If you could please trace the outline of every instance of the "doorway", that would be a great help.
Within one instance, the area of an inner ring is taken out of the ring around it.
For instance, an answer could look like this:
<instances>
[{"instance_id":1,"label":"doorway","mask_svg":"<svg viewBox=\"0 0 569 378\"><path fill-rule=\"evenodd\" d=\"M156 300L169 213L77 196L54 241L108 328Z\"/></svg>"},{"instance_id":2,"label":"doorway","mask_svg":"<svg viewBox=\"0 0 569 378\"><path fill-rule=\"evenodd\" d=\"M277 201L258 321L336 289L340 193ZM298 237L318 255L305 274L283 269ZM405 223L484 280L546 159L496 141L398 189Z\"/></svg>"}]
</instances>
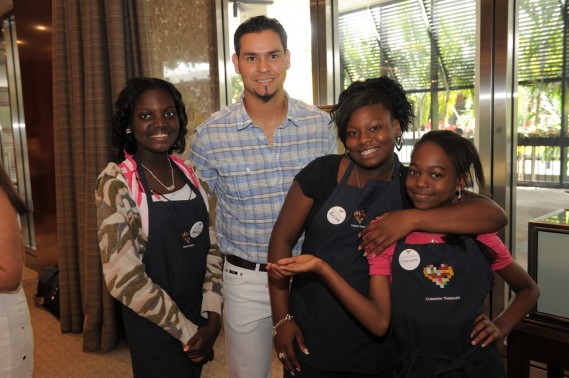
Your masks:
<instances>
[{"instance_id":1,"label":"doorway","mask_svg":"<svg viewBox=\"0 0 569 378\"><path fill-rule=\"evenodd\" d=\"M31 187L27 145L21 83L20 78L19 61L15 21L15 17L12 15L2 20L2 52L5 59L0 61L0 150L2 158L2 164L16 187L21 197L32 211L21 218L22 233L27 256L35 251L36 244L33 220L33 204L31 192Z\"/></svg>"}]
</instances>

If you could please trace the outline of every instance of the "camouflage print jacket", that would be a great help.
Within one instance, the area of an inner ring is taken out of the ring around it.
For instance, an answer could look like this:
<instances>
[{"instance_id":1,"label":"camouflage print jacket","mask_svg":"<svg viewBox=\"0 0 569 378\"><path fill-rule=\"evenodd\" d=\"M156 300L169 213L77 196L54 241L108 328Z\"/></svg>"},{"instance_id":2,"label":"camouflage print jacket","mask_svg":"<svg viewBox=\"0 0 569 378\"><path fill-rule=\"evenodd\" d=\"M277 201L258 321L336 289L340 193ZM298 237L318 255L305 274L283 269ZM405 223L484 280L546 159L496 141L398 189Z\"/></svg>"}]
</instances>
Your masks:
<instances>
[{"instance_id":1,"label":"camouflage print jacket","mask_svg":"<svg viewBox=\"0 0 569 378\"><path fill-rule=\"evenodd\" d=\"M141 216L141 212L147 214L146 198L143 188L139 185L136 164L130 155L119 165L111 163L102 171L97 180L96 196L98 235L104 278L111 295L141 316L147 318L185 344L197 332L197 326L185 317L167 293L147 276L142 258L147 242L148 221ZM221 315L222 297L222 270L223 259L217 246L214 232L210 226L211 247L207 260L207 267L203 287L202 313L213 312ZM196 176L189 163L172 156L173 160L193 183L199 188L209 210L208 196Z\"/></svg>"}]
</instances>

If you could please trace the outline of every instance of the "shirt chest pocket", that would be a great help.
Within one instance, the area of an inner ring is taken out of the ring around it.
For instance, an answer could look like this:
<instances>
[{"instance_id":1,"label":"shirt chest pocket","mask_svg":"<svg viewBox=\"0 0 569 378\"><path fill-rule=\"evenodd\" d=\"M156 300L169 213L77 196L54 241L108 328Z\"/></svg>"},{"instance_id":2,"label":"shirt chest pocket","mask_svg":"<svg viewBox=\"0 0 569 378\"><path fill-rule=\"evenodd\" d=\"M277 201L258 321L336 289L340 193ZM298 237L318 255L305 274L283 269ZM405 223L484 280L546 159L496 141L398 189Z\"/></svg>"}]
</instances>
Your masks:
<instances>
[{"instance_id":1,"label":"shirt chest pocket","mask_svg":"<svg viewBox=\"0 0 569 378\"><path fill-rule=\"evenodd\" d=\"M221 193L225 193L228 200L233 201L249 202L264 198L272 197L277 193L286 193L292 184L295 176L299 171L311 161L310 157L306 156L298 156L291 157L287 155L282 155L273 159L260 160L260 159L243 162L228 162L220 166L218 184Z\"/></svg>"},{"instance_id":2,"label":"shirt chest pocket","mask_svg":"<svg viewBox=\"0 0 569 378\"><path fill-rule=\"evenodd\" d=\"M234 201L249 201L260 195L267 191L266 184L266 177L269 167L264 163L234 162L236 163L228 163L220 167L218 184L220 187L220 192L225 194L228 199Z\"/></svg>"}]
</instances>

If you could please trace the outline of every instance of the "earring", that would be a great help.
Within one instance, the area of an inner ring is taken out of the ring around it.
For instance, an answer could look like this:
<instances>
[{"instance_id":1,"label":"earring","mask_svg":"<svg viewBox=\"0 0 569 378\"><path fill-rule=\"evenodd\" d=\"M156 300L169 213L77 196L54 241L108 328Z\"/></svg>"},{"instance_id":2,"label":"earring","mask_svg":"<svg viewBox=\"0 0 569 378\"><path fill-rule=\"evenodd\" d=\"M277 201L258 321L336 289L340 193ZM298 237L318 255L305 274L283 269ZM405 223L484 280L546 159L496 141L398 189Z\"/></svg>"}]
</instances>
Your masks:
<instances>
[{"instance_id":1,"label":"earring","mask_svg":"<svg viewBox=\"0 0 569 378\"><path fill-rule=\"evenodd\" d=\"M133 131L129 128L128 128L125 130L126 134L131 134L132 132Z\"/></svg>"},{"instance_id":2,"label":"earring","mask_svg":"<svg viewBox=\"0 0 569 378\"><path fill-rule=\"evenodd\" d=\"M461 193L461 187L458 187L458 190L457 201L461 201L460 200L462 196Z\"/></svg>"},{"instance_id":3,"label":"earring","mask_svg":"<svg viewBox=\"0 0 569 378\"><path fill-rule=\"evenodd\" d=\"M397 136L395 139L395 149L396 147L397 151L401 151L401 150L403 146L404 142L401 136Z\"/></svg>"},{"instance_id":4,"label":"earring","mask_svg":"<svg viewBox=\"0 0 569 378\"><path fill-rule=\"evenodd\" d=\"M350 158L349 153L349 151L346 147L345 150L345 156L348 158Z\"/></svg>"}]
</instances>

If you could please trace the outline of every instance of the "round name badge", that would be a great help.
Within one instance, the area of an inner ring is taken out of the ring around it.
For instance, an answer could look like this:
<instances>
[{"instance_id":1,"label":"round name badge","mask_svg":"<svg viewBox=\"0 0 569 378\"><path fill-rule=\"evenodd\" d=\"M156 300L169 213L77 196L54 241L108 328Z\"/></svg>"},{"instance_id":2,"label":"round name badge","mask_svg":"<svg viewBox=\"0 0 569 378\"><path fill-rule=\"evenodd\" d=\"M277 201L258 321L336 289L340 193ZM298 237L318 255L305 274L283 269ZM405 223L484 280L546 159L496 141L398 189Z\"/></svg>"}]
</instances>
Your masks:
<instances>
[{"instance_id":1,"label":"round name badge","mask_svg":"<svg viewBox=\"0 0 569 378\"><path fill-rule=\"evenodd\" d=\"M204 225L202 221L199 221L195 223L190 230L190 235L192 238L196 238L202 231L204 227Z\"/></svg>"},{"instance_id":2,"label":"round name badge","mask_svg":"<svg viewBox=\"0 0 569 378\"><path fill-rule=\"evenodd\" d=\"M409 271L416 269L420 263L420 256L416 250L410 249L405 249L399 256L399 263L402 268Z\"/></svg>"},{"instance_id":3,"label":"round name badge","mask_svg":"<svg viewBox=\"0 0 569 378\"><path fill-rule=\"evenodd\" d=\"M346 218L346 212L342 207L338 206L333 206L327 213L327 218L330 223L336 225L341 224Z\"/></svg>"}]
</instances>

